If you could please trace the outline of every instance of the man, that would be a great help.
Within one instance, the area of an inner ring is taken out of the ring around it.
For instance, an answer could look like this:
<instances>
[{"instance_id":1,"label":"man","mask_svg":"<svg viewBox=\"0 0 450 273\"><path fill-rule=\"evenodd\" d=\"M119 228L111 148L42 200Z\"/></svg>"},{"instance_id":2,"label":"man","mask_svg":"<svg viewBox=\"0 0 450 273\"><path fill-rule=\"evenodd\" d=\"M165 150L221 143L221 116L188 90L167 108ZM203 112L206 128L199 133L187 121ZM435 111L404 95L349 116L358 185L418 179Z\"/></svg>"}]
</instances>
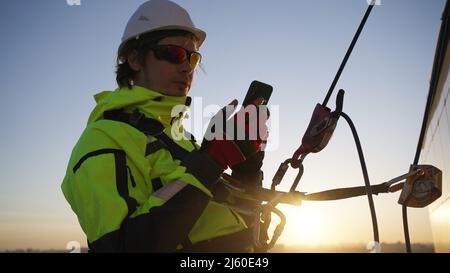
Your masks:
<instances>
[{"instance_id":1,"label":"man","mask_svg":"<svg viewBox=\"0 0 450 273\"><path fill-rule=\"evenodd\" d=\"M248 187L261 186L261 167L264 154L260 151L263 138L239 141L226 138L203 139L201 147L190 138L175 139L171 131L185 132L181 124L191 100L187 95L190 89L195 69L202 59L198 51L206 36L205 32L195 27L188 13L177 4L164 0L152 0L141 5L128 21L118 52L117 74L118 90L96 94L97 105L90 115L87 126L73 150L62 186L63 193L73 209L88 240L90 252L171 252L175 251L228 252L240 252L253 251L252 228L254 218L244 218L228 206L226 202L253 208L257 203L236 198L220 185L219 180L224 170L231 167L236 178L245 180ZM252 128L249 123L260 121L239 118L235 115L230 119L240 128ZM185 104L184 109L174 117L171 113L174 107ZM229 132L216 131L216 135L229 136ZM228 107L234 108L238 104L235 99ZM250 106L262 104L260 98ZM231 111L221 111L229 116Z\"/></svg>"}]
</instances>

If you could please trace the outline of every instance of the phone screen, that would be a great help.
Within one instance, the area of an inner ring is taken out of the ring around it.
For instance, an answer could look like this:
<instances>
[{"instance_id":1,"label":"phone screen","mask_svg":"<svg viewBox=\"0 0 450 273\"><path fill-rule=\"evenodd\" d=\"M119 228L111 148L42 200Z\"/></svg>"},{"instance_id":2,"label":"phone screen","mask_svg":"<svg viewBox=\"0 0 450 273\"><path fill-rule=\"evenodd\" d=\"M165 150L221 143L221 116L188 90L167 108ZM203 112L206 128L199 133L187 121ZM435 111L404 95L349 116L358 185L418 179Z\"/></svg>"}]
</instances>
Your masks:
<instances>
[{"instance_id":1,"label":"phone screen","mask_svg":"<svg viewBox=\"0 0 450 273\"><path fill-rule=\"evenodd\" d=\"M254 80L251 84L242 104L244 106L248 105L248 104L257 99L261 97L264 99L263 105L267 105L268 102L270 98L271 94L273 90L273 87L265 83Z\"/></svg>"}]
</instances>

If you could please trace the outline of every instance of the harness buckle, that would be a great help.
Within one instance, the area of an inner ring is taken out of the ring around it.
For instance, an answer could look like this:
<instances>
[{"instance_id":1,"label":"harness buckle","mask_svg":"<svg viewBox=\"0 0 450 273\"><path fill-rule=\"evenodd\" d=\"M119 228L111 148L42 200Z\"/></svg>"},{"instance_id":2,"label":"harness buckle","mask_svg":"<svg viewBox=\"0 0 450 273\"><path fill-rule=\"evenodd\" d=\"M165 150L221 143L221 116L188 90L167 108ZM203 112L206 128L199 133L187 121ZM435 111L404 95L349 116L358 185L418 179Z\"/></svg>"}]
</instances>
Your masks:
<instances>
[{"instance_id":1,"label":"harness buckle","mask_svg":"<svg viewBox=\"0 0 450 273\"><path fill-rule=\"evenodd\" d=\"M136 109L135 109L131 115L129 117L129 121L133 126L137 127L139 122L142 118L144 115L144 114L140 112Z\"/></svg>"},{"instance_id":2,"label":"harness buckle","mask_svg":"<svg viewBox=\"0 0 450 273\"><path fill-rule=\"evenodd\" d=\"M133 112L129 117L129 123L133 125L136 129L137 128L146 134L146 135L157 136L162 134L164 130L164 126L159 122L157 120L146 118L145 115L138 110L137 109L133 111Z\"/></svg>"}]
</instances>

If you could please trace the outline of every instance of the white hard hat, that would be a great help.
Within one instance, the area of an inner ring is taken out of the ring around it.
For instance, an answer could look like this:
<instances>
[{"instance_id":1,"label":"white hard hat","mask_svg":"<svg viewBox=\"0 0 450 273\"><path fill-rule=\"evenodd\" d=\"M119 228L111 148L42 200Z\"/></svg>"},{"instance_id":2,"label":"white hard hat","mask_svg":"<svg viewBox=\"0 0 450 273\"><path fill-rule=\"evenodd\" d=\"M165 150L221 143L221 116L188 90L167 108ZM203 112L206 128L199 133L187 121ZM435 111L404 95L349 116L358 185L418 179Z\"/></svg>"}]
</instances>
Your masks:
<instances>
[{"instance_id":1,"label":"white hard hat","mask_svg":"<svg viewBox=\"0 0 450 273\"><path fill-rule=\"evenodd\" d=\"M145 33L158 30L184 30L192 33L198 38L199 42L198 47L202 44L206 36L205 32L195 27L189 15L186 10L177 4L167 0L152 0L144 3L138 8L129 20L125 29L119 49L129 40Z\"/></svg>"}]
</instances>

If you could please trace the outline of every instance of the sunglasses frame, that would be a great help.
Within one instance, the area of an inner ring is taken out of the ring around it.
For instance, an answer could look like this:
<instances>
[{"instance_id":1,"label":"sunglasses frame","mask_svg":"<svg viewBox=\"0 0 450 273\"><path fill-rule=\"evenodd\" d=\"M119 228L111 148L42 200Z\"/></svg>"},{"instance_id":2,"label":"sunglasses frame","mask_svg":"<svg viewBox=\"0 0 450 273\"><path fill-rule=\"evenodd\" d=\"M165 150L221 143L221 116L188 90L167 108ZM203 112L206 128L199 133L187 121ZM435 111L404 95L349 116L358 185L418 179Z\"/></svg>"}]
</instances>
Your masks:
<instances>
[{"instance_id":1,"label":"sunglasses frame","mask_svg":"<svg viewBox=\"0 0 450 273\"><path fill-rule=\"evenodd\" d=\"M197 69L195 68L200 64L202 59L202 55L197 51L190 51L181 46L170 44L164 44L160 45L150 45L144 48L147 50L152 50L154 53L155 57L159 60L163 60L173 64L181 64L185 61L188 60L189 63L193 69ZM164 53L161 52L161 49L164 48L163 50L168 47L172 47L176 48L181 49L186 53L186 59L184 59L180 62L175 62L172 60L164 56ZM194 66L191 62L191 59L194 54L195 54L199 56L199 60Z\"/></svg>"}]
</instances>

